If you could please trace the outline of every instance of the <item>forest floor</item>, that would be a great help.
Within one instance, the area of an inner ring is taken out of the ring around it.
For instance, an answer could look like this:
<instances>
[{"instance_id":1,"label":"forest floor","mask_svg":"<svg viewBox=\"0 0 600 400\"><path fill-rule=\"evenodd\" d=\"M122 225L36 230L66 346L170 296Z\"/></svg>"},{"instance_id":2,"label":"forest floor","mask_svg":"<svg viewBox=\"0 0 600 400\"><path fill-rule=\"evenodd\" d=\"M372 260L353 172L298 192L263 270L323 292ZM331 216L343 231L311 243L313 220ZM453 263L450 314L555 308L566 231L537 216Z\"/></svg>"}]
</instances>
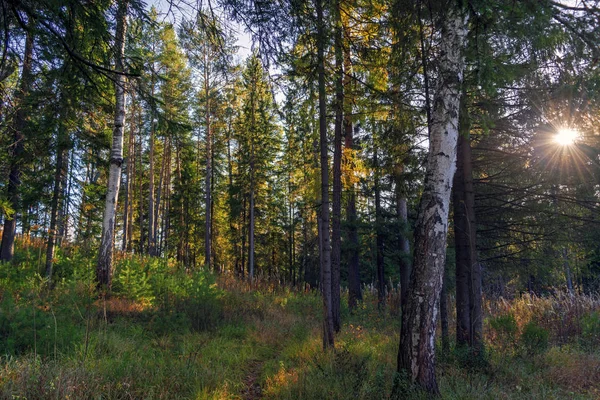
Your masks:
<instances>
[{"instance_id":1,"label":"forest floor","mask_svg":"<svg viewBox=\"0 0 600 400\"><path fill-rule=\"evenodd\" d=\"M116 286L120 293L105 301L94 300L87 286L76 282L57 286L50 292L34 280L20 286L15 283L16 273L0 273L0 399L176 399L388 399L393 384L399 337L399 313L396 293L391 293L386 311L378 311L375 296L367 292L358 309L351 313L344 306L342 330L336 337L336 351L323 352L320 332L321 300L315 291L291 291L266 282L251 286L230 276L196 279L189 287L195 298L172 293L160 300L125 294L141 284L118 279ZM598 300L587 298L550 300L527 298L487 305L489 315L485 323L487 354L484 361L474 362L467 353L454 350L438 356L438 376L442 399L562 399L569 398L592 399L600 397L600 318L597 313ZM406 386L406 398L428 398L415 390ZM577 322L573 332L567 330Z\"/></svg>"}]
</instances>

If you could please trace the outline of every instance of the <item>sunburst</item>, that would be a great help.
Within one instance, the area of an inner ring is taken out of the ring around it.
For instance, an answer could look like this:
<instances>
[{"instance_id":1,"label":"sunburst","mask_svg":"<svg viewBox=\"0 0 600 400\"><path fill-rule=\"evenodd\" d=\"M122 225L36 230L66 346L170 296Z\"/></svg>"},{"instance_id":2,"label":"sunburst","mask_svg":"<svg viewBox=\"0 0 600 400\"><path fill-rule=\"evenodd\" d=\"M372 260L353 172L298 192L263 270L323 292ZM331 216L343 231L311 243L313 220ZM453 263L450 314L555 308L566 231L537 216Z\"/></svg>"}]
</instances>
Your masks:
<instances>
[{"instance_id":1,"label":"sunburst","mask_svg":"<svg viewBox=\"0 0 600 400\"><path fill-rule=\"evenodd\" d=\"M562 146L570 146L574 144L580 136L578 131L574 129L570 128L560 128L557 132L554 137L554 142Z\"/></svg>"}]
</instances>

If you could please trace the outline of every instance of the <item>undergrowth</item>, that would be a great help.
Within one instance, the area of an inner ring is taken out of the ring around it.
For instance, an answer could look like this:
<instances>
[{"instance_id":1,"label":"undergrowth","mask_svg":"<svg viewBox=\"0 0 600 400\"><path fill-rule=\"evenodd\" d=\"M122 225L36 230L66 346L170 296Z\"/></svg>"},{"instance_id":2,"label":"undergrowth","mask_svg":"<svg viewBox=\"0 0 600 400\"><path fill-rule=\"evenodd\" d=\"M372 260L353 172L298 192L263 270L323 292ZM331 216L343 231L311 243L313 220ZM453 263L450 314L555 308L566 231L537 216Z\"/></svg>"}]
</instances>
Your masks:
<instances>
[{"instance_id":1,"label":"undergrowth","mask_svg":"<svg viewBox=\"0 0 600 400\"><path fill-rule=\"evenodd\" d=\"M157 399L230 399L253 398L249 386L258 385L260 396L270 399L388 399L395 379L403 398L428 398L395 371L399 337L399 293L391 291L385 311L377 309L377 295L366 289L363 300L354 311L347 310L344 293L341 331L336 337L336 351L323 352L321 339L321 300L318 292L281 288L274 282L256 281L251 284L226 273L218 276L203 270L189 272L171 261L120 255L116 261L113 297L98 301L93 286L93 258L71 250L58 255L53 290L40 277L42 266L37 259L37 248L31 244L18 253L18 263L0 265L0 398L48 399L52 398ZM600 300L594 296L561 296L542 298L526 295L517 299L486 301L485 351L477 357L461 347L438 355L438 377L442 398L455 399L525 398L530 399L597 398L600 394Z\"/></svg>"}]
</instances>

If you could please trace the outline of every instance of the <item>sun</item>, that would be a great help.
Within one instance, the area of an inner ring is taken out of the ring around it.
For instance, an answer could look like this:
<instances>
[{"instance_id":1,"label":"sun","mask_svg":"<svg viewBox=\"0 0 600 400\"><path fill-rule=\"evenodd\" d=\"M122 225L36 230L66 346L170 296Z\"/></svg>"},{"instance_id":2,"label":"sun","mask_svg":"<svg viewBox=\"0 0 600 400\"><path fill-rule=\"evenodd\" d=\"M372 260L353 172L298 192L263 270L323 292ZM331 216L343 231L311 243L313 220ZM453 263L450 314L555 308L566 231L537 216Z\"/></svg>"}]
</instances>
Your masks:
<instances>
[{"instance_id":1,"label":"sun","mask_svg":"<svg viewBox=\"0 0 600 400\"><path fill-rule=\"evenodd\" d=\"M560 128L554 137L554 141L558 144L562 146L566 146L573 145L578 138L579 134L575 129L569 128Z\"/></svg>"}]
</instances>

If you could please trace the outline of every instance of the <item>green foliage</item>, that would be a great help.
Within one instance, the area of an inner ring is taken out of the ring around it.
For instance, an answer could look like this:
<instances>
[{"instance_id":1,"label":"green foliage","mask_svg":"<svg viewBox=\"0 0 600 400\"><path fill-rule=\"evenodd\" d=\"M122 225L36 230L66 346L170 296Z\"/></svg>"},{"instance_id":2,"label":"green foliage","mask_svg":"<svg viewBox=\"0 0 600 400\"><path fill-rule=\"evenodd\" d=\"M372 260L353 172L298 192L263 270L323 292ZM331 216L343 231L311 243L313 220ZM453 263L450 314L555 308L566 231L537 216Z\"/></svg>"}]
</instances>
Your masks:
<instances>
[{"instance_id":1,"label":"green foliage","mask_svg":"<svg viewBox=\"0 0 600 400\"><path fill-rule=\"evenodd\" d=\"M521 334L520 341L527 355L531 356L532 355L539 354L547 350L549 342L548 343L549 331L541 327L534 321L531 321L525 325Z\"/></svg>"},{"instance_id":2,"label":"green foliage","mask_svg":"<svg viewBox=\"0 0 600 400\"><path fill-rule=\"evenodd\" d=\"M0 355L20 355L33 352L44 357L56 357L61 353L70 351L76 342L80 341L82 334L82 326L78 324L74 313L69 313L64 306L56 309L51 304L42 302L38 297L31 298L26 301L21 300L17 303L10 293L5 293L0 304L1 313L0 318Z\"/></svg>"},{"instance_id":3,"label":"green foliage","mask_svg":"<svg viewBox=\"0 0 600 400\"><path fill-rule=\"evenodd\" d=\"M589 313L582 316L580 321L581 327L581 342L584 347L594 347L600 345L600 312L595 311Z\"/></svg>"},{"instance_id":4,"label":"green foliage","mask_svg":"<svg viewBox=\"0 0 600 400\"><path fill-rule=\"evenodd\" d=\"M117 270L115 274L113 291L117 294L136 301L149 304L154 300L154 293L148 273L139 263L139 259L127 258L117 265Z\"/></svg>"},{"instance_id":5,"label":"green foliage","mask_svg":"<svg viewBox=\"0 0 600 400\"><path fill-rule=\"evenodd\" d=\"M518 328L515 316L511 313L505 314L489 318L488 322L491 329L495 335L494 343L498 344L503 349L514 348L518 332Z\"/></svg>"}]
</instances>

